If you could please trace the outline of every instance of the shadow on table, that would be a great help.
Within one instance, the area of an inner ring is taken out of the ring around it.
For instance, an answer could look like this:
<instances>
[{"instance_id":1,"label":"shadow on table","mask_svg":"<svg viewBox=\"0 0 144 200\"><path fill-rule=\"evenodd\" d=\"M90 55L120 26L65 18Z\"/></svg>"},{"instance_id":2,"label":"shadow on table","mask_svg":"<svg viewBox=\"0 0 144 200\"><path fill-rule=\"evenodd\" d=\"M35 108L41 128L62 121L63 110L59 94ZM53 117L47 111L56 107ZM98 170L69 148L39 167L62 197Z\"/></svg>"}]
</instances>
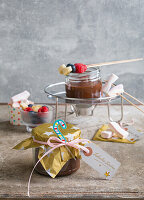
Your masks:
<instances>
[{"instance_id":1,"label":"shadow on table","mask_svg":"<svg viewBox=\"0 0 144 200\"><path fill-rule=\"evenodd\" d=\"M1 134L6 135L9 133L10 134L14 132L15 133L26 133L27 132L25 126L21 126L11 125L9 121L3 121L5 122L0 122L0 126Z\"/></svg>"},{"instance_id":2,"label":"shadow on table","mask_svg":"<svg viewBox=\"0 0 144 200\"><path fill-rule=\"evenodd\" d=\"M28 182L28 177L29 177L33 167L33 164L31 159L27 159L30 161L28 162L26 162L26 160L19 159L19 157L17 158L9 159L2 164L0 172L0 179L4 181L5 180L16 183L23 181L21 182ZM37 176L41 176L36 172L34 170L34 174ZM23 155L21 156L25 158L25 156ZM16 155L15 151L14 154ZM14 151L16 150L11 150ZM19 153L21 153L20 151Z\"/></svg>"}]
</instances>

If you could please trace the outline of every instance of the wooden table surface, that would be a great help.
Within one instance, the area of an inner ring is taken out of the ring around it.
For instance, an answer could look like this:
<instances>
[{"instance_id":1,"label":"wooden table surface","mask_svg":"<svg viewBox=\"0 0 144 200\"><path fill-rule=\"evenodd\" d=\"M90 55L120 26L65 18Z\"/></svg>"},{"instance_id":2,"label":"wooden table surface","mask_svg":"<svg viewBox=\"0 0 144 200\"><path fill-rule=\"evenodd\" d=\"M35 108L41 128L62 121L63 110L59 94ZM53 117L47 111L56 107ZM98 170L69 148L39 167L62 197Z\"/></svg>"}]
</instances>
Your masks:
<instances>
[{"instance_id":1,"label":"wooden table surface","mask_svg":"<svg viewBox=\"0 0 144 200\"><path fill-rule=\"evenodd\" d=\"M48 199L99 199L136 198L140 199L144 198L144 136L142 139L134 144L128 144L105 142L96 141L95 143L97 144L104 150L121 162L121 165L115 176L112 180L101 180L97 172L81 161L81 167L77 172L69 176L54 179L34 173L32 178L30 192L32 198L43 199L47 198ZM13 126L9 124L8 117L8 107L2 104L0 107L0 199L23 199L27 198L27 189L28 179L33 166L32 155L32 151L31 149L23 151L11 150L16 144L31 135L26 132L25 126ZM91 122L90 120L86 123L80 122L79 126L82 131L82 136L90 140L101 123L108 122L106 111L106 106L100 106L96 108L94 115L96 120ZM144 115L140 112L131 106L124 106L124 121L126 122L134 119L134 127L139 129L144 132ZM113 106L113 116L117 117L119 109L119 106ZM63 109L63 105L58 109L62 115Z\"/></svg>"}]
</instances>

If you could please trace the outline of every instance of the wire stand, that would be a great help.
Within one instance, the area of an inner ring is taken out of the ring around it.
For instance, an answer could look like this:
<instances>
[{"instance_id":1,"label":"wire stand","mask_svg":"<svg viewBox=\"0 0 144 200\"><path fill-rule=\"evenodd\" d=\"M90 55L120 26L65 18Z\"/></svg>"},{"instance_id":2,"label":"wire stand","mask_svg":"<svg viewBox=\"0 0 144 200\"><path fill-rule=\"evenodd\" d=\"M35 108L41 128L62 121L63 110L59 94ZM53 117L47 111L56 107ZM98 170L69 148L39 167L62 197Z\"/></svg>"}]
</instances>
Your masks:
<instances>
[{"instance_id":1,"label":"wire stand","mask_svg":"<svg viewBox=\"0 0 144 200\"><path fill-rule=\"evenodd\" d=\"M93 108L91 111L91 115L93 115L93 113L97 105L102 104L107 104L108 113L108 117L109 121L114 121L114 120L111 116L110 108L111 106L111 102L117 99L117 98L121 98L121 106L120 119L116 121L116 122L120 123L123 119L123 99L119 95L114 97L109 97L105 96L103 97L90 99L86 99L70 98L66 97L65 88L65 82L58 82L60 83L51 84L47 86L44 90L48 97L55 97L56 101L56 112L55 117L56 121L58 118L58 114L59 98L61 102L65 104L64 120L67 121L67 104L76 105L76 106L85 105L93 106ZM79 116L78 110L73 106L76 116ZM103 84L105 83L104 81Z\"/></svg>"}]
</instances>

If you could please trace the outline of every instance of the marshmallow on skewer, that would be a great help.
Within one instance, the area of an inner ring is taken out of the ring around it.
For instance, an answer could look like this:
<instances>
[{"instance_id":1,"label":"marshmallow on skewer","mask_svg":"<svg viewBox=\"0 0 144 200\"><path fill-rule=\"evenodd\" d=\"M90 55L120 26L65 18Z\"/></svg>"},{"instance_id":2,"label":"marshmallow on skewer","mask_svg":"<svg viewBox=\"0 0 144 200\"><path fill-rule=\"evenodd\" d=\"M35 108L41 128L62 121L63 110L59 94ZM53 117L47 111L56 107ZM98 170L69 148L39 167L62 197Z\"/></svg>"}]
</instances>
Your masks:
<instances>
[{"instance_id":1,"label":"marshmallow on skewer","mask_svg":"<svg viewBox=\"0 0 144 200\"><path fill-rule=\"evenodd\" d=\"M28 99L28 98L30 95L31 94L27 91L25 91L16 95L11 98L12 103L13 103L24 100Z\"/></svg>"},{"instance_id":2,"label":"marshmallow on skewer","mask_svg":"<svg viewBox=\"0 0 144 200\"><path fill-rule=\"evenodd\" d=\"M102 131L101 133L101 137L105 139L111 138L113 134L112 131Z\"/></svg>"},{"instance_id":3,"label":"marshmallow on skewer","mask_svg":"<svg viewBox=\"0 0 144 200\"><path fill-rule=\"evenodd\" d=\"M109 124L109 128L116 133L119 138L128 138L126 137L130 134L128 132L121 128L121 127L118 123L114 122L110 122Z\"/></svg>"},{"instance_id":4,"label":"marshmallow on skewer","mask_svg":"<svg viewBox=\"0 0 144 200\"><path fill-rule=\"evenodd\" d=\"M120 85L115 86L109 90L111 91L108 92L108 96L112 96L110 97L115 96L124 92L123 84L118 84Z\"/></svg>"},{"instance_id":5,"label":"marshmallow on skewer","mask_svg":"<svg viewBox=\"0 0 144 200\"><path fill-rule=\"evenodd\" d=\"M108 80L105 84L102 89L103 92L107 94L109 91L112 85L119 77L114 74L111 74L110 78Z\"/></svg>"}]
</instances>

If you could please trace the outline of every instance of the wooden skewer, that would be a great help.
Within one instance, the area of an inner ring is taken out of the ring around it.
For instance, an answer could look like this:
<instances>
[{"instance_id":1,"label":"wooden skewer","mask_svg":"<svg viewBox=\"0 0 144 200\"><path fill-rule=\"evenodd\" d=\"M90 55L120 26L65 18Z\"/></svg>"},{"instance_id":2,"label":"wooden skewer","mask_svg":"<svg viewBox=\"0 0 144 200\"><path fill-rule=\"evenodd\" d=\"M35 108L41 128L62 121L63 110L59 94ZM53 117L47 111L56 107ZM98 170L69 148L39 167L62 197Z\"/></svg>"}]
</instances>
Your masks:
<instances>
[{"instance_id":1,"label":"wooden skewer","mask_svg":"<svg viewBox=\"0 0 144 200\"><path fill-rule=\"evenodd\" d=\"M106 62L102 63L92 64L87 65L86 64L87 68L94 67L103 66L117 64L126 63L130 62L134 62L144 60L143 58L138 58L136 59L122 60L118 61ZM65 65L61 65L58 70L59 70L59 73L64 75L68 75L71 71L72 73L72 67L66 67Z\"/></svg>"},{"instance_id":2,"label":"wooden skewer","mask_svg":"<svg viewBox=\"0 0 144 200\"><path fill-rule=\"evenodd\" d=\"M88 69L90 67L100 66L103 66L117 64L126 63L130 62L134 62L144 60L143 58L138 58L136 59L122 60L118 61L106 62L102 63L92 64L87 65Z\"/></svg>"},{"instance_id":3,"label":"wooden skewer","mask_svg":"<svg viewBox=\"0 0 144 200\"><path fill-rule=\"evenodd\" d=\"M139 110L144 113L144 111L134 104L122 95L120 93L119 96L120 96L125 100L135 107Z\"/></svg>"},{"instance_id":4,"label":"wooden skewer","mask_svg":"<svg viewBox=\"0 0 144 200\"><path fill-rule=\"evenodd\" d=\"M144 106L144 103L139 100L128 93L126 92L123 93L125 94L133 99L139 103Z\"/></svg>"},{"instance_id":5,"label":"wooden skewer","mask_svg":"<svg viewBox=\"0 0 144 200\"><path fill-rule=\"evenodd\" d=\"M137 106L125 97L123 95L119 94L119 96L120 96L129 103L135 107L139 110L144 113L144 111ZM135 100L136 100L142 104L143 106L144 104L134 97L126 92L124 92L124 93ZM111 85L116 86L114 84Z\"/></svg>"}]
</instances>

